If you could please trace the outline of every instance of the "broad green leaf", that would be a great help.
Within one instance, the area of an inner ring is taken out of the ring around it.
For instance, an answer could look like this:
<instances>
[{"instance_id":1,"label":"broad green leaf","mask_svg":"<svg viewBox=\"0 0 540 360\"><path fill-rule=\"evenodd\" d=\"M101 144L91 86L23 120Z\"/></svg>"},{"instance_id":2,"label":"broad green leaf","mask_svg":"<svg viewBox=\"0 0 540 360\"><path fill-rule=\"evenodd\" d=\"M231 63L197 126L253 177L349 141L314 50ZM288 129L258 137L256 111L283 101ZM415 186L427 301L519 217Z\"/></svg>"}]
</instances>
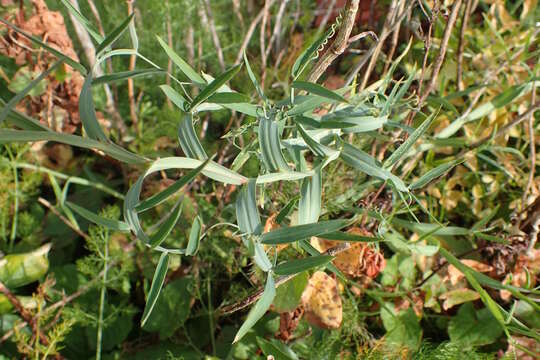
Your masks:
<instances>
[{"instance_id":1,"label":"broad green leaf","mask_svg":"<svg viewBox=\"0 0 540 360\"><path fill-rule=\"evenodd\" d=\"M422 330L419 321L412 308L409 308L403 311L397 312L394 308L393 304L389 303L384 303L381 309L381 316L384 327L387 332L385 335L385 343L393 347L398 347L401 351L404 347L412 351L416 351L421 344Z\"/></svg>"},{"instance_id":2,"label":"broad green leaf","mask_svg":"<svg viewBox=\"0 0 540 360\"><path fill-rule=\"evenodd\" d=\"M142 212L147 210L160 204L165 201L171 196L181 189L185 185L192 181L205 167L209 163L210 159L208 159L201 164L201 165L194 169L171 185L164 190L158 193L153 195L137 204L135 208L138 212Z\"/></svg>"},{"instance_id":3,"label":"broad green leaf","mask_svg":"<svg viewBox=\"0 0 540 360\"><path fill-rule=\"evenodd\" d=\"M60 0L68 10L77 20L85 29L92 37L96 42L100 43L103 41L103 37L92 23L85 17L81 13L69 0Z\"/></svg>"},{"instance_id":4,"label":"broad green leaf","mask_svg":"<svg viewBox=\"0 0 540 360\"><path fill-rule=\"evenodd\" d=\"M193 100L189 107L190 110L196 109L197 106L202 103L206 100L217 91L223 85L238 73L242 66L242 64L238 64L221 74L217 77L205 87L201 91Z\"/></svg>"},{"instance_id":5,"label":"broad green leaf","mask_svg":"<svg viewBox=\"0 0 540 360\"><path fill-rule=\"evenodd\" d=\"M303 81L292 81L291 87L309 92L316 95L333 100L347 103L348 101L343 97L337 93L317 84Z\"/></svg>"},{"instance_id":6,"label":"broad green leaf","mask_svg":"<svg viewBox=\"0 0 540 360\"><path fill-rule=\"evenodd\" d=\"M331 261L335 257L327 255L321 255L319 256L311 256L306 258L293 260L282 263L275 266L273 270L275 274L280 275L290 275L295 274L325 265Z\"/></svg>"},{"instance_id":7,"label":"broad green leaf","mask_svg":"<svg viewBox=\"0 0 540 360\"><path fill-rule=\"evenodd\" d=\"M273 302L274 310L279 313L288 312L294 311L298 306L301 299L302 294L306 287L308 283L309 275L307 271L295 275L292 279L287 281L276 289L276 296Z\"/></svg>"},{"instance_id":8,"label":"broad green leaf","mask_svg":"<svg viewBox=\"0 0 540 360\"><path fill-rule=\"evenodd\" d=\"M63 63L63 60L58 60L53 64L46 70L37 77L30 82L23 90L19 92L8 101L5 105L0 112L0 125L11 112L19 101L23 99L33 88L51 73L56 70L57 67Z\"/></svg>"},{"instance_id":9,"label":"broad green leaf","mask_svg":"<svg viewBox=\"0 0 540 360\"><path fill-rule=\"evenodd\" d=\"M0 129L0 142L21 142L44 141L54 141L78 147L90 149L94 149L102 151L108 155L122 162L130 164L144 164L148 162L148 159L139 155L130 152L112 143L102 143L98 141L74 135L71 135L49 131L9 130L11 129Z\"/></svg>"},{"instance_id":10,"label":"broad green leaf","mask_svg":"<svg viewBox=\"0 0 540 360\"><path fill-rule=\"evenodd\" d=\"M269 308L272 303L276 293L275 285L272 273L270 272L267 277L267 280L264 291L261 297L253 307L248 314L246 319L238 331L234 339L233 343L235 343L242 339L246 334L266 312Z\"/></svg>"},{"instance_id":11,"label":"broad green leaf","mask_svg":"<svg viewBox=\"0 0 540 360\"><path fill-rule=\"evenodd\" d=\"M305 239L309 239L313 236L325 235L323 234L334 232L349 225L350 221L351 220L346 219L342 220L333 220L323 221L316 223L299 225L276 229L261 235L261 242L264 244L271 244L273 245L285 243L290 243Z\"/></svg>"},{"instance_id":12,"label":"broad green leaf","mask_svg":"<svg viewBox=\"0 0 540 360\"><path fill-rule=\"evenodd\" d=\"M421 189L435 179L445 174L449 171L454 167L462 162L462 160L455 160L447 163L442 164L433 169L432 169L423 175L417 180L409 186L409 190Z\"/></svg>"},{"instance_id":13,"label":"broad green leaf","mask_svg":"<svg viewBox=\"0 0 540 360\"><path fill-rule=\"evenodd\" d=\"M116 220L105 218L90 211L71 202L67 201L66 200L65 204L79 215L85 219L93 223L115 231L128 232L130 229L128 224L124 222Z\"/></svg>"},{"instance_id":14,"label":"broad green leaf","mask_svg":"<svg viewBox=\"0 0 540 360\"><path fill-rule=\"evenodd\" d=\"M321 169L319 166L314 172L313 176L303 179L301 184L299 205L298 206L298 224L305 224L316 223L320 217L322 198L322 176Z\"/></svg>"},{"instance_id":15,"label":"broad green leaf","mask_svg":"<svg viewBox=\"0 0 540 360\"><path fill-rule=\"evenodd\" d=\"M295 79L299 77L305 69L309 62L317 57L318 50L328 38L332 36L333 32L333 28L330 28L321 36L317 39L307 48L300 54L293 65L291 72L293 78Z\"/></svg>"},{"instance_id":16,"label":"broad green leaf","mask_svg":"<svg viewBox=\"0 0 540 360\"><path fill-rule=\"evenodd\" d=\"M256 77L251 68L250 64L246 55L245 50L243 54L244 63L246 64L246 68L248 75L256 90L261 99L266 102L268 100L263 91Z\"/></svg>"},{"instance_id":17,"label":"broad green leaf","mask_svg":"<svg viewBox=\"0 0 540 360\"><path fill-rule=\"evenodd\" d=\"M183 113L181 117L179 126L178 135L179 142L181 147L183 151L188 157L198 159L202 161L206 160L208 157L197 136L195 133L193 122L193 117L192 113Z\"/></svg>"},{"instance_id":18,"label":"broad green leaf","mask_svg":"<svg viewBox=\"0 0 540 360\"><path fill-rule=\"evenodd\" d=\"M189 237L188 244L186 248L186 255L189 256L193 256L197 252L199 245L200 237L201 235L202 221L199 216L196 216L193 222L190 232Z\"/></svg>"},{"instance_id":19,"label":"broad green leaf","mask_svg":"<svg viewBox=\"0 0 540 360\"><path fill-rule=\"evenodd\" d=\"M48 243L30 252L15 254L9 254L0 259L0 280L7 288L14 289L32 283L44 277L49 269L49 261L47 257L52 245Z\"/></svg>"},{"instance_id":20,"label":"broad green leaf","mask_svg":"<svg viewBox=\"0 0 540 360\"><path fill-rule=\"evenodd\" d=\"M247 103L251 100L247 95L236 92L217 92L210 96L206 101L210 103L223 104Z\"/></svg>"},{"instance_id":21,"label":"broad green leaf","mask_svg":"<svg viewBox=\"0 0 540 360\"><path fill-rule=\"evenodd\" d=\"M128 27L129 23L131 22L134 16L134 13L132 13L116 28L108 35L106 37L102 42L100 42L96 49L96 55L98 56L118 39Z\"/></svg>"},{"instance_id":22,"label":"broad green leaf","mask_svg":"<svg viewBox=\"0 0 540 360\"><path fill-rule=\"evenodd\" d=\"M174 228L180 217L182 209L182 204L177 204L167 218L159 228L158 231L151 235L148 242L150 246L154 248L160 245L164 241Z\"/></svg>"},{"instance_id":23,"label":"broad green leaf","mask_svg":"<svg viewBox=\"0 0 540 360\"><path fill-rule=\"evenodd\" d=\"M389 168L402 158L416 142L428 129L432 122L435 117L437 116L438 112L433 112L407 139L401 146L392 153L390 157L387 158L383 165L385 168Z\"/></svg>"},{"instance_id":24,"label":"broad green leaf","mask_svg":"<svg viewBox=\"0 0 540 360\"><path fill-rule=\"evenodd\" d=\"M123 71L110 74L103 75L99 77L93 79L92 84L95 85L99 85L118 81L122 81L127 79L147 76L151 76L165 74L167 73L164 70L152 68L147 68L149 69L144 69L128 71Z\"/></svg>"},{"instance_id":25,"label":"broad green leaf","mask_svg":"<svg viewBox=\"0 0 540 360\"><path fill-rule=\"evenodd\" d=\"M391 173L386 169L379 166L375 160L367 154L351 145L344 143L343 146L343 150L340 156L347 164L371 176L385 180L390 180L399 191L408 192L408 189L401 179Z\"/></svg>"},{"instance_id":26,"label":"broad green leaf","mask_svg":"<svg viewBox=\"0 0 540 360\"><path fill-rule=\"evenodd\" d=\"M448 326L448 334L452 342L458 344L466 349L473 347L486 345L496 342L501 336L504 331L486 307L477 311L472 303L466 303L460 307L456 315L451 317Z\"/></svg>"},{"instance_id":27,"label":"broad green leaf","mask_svg":"<svg viewBox=\"0 0 540 360\"><path fill-rule=\"evenodd\" d=\"M257 336L256 340L263 353L267 358L271 358L277 360L299 360L298 356L284 343L277 339L273 339L267 340Z\"/></svg>"},{"instance_id":28,"label":"broad green leaf","mask_svg":"<svg viewBox=\"0 0 540 360\"><path fill-rule=\"evenodd\" d=\"M161 85L160 88L170 101L171 100L180 110L185 111L186 103L187 105L187 100L169 85Z\"/></svg>"},{"instance_id":29,"label":"broad green leaf","mask_svg":"<svg viewBox=\"0 0 540 360\"><path fill-rule=\"evenodd\" d=\"M148 319L157 301L160 292L163 285L168 268L169 262L169 254L166 252L162 252L155 271L150 290L148 295L145 308L142 316L141 323L141 327L143 327Z\"/></svg>"},{"instance_id":30,"label":"broad green leaf","mask_svg":"<svg viewBox=\"0 0 540 360\"><path fill-rule=\"evenodd\" d=\"M271 118L259 117L259 142L262 159L268 171L272 172L281 171L290 171L290 170L281 151L281 147L278 126L273 117L273 115Z\"/></svg>"},{"instance_id":31,"label":"broad green leaf","mask_svg":"<svg viewBox=\"0 0 540 360\"><path fill-rule=\"evenodd\" d=\"M187 62L186 62L174 52L175 51L166 44L159 36L156 36L159 43L166 52L168 56L183 73L195 84L201 86L207 83Z\"/></svg>"},{"instance_id":32,"label":"broad green leaf","mask_svg":"<svg viewBox=\"0 0 540 360\"><path fill-rule=\"evenodd\" d=\"M236 201L236 213L238 225L242 233L259 235L262 231L262 227L259 213L257 208L256 199L256 186L255 181L252 179L243 186L238 195Z\"/></svg>"}]
</instances>

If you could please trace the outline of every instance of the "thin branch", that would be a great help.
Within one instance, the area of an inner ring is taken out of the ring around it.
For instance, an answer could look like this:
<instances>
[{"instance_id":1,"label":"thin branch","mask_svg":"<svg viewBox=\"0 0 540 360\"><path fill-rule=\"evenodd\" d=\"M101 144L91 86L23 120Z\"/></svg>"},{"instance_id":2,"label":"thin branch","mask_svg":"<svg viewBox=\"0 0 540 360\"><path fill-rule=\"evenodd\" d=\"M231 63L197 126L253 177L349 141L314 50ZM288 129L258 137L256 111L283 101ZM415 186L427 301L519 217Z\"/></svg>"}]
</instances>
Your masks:
<instances>
[{"instance_id":1,"label":"thin branch","mask_svg":"<svg viewBox=\"0 0 540 360\"><path fill-rule=\"evenodd\" d=\"M45 199L39 196L38 201L39 203L46 207L52 212L63 222L70 228L80 236L84 238L85 240L89 240L90 239L89 235L86 234L76 227L53 206L50 202Z\"/></svg>"},{"instance_id":2,"label":"thin branch","mask_svg":"<svg viewBox=\"0 0 540 360\"><path fill-rule=\"evenodd\" d=\"M462 91L464 88L462 80L463 72L463 54L465 46L465 33L470 15L472 0L466 0L466 4L462 19L460 30L458 43L457 66L456 81L458 90Z\"/></svg>"},{"instance_id":3,"label":"thin branch","mask_svg":"<svg viewBox=\"0 0 540 360\"><path fill-rule=\"evenodd\" d=\"M397 47L399 37L401 22L399 22L397 27L393 33L391 41L390 50L387 56L385 66L382 73L385 74L389 68L393 58L395 51ZM399 4L398 12L397 10L398 14L403 12L405 3L404 1Z\"/></svg>"},{"instance_id":4,"label":"thin branch","mask_svg":"<svg viewBox=\"0 0 540 360\"><path fill-rule=\"evenodd\" d=\"M359 5L359 0L348 0L346 5L342 23L334 41L320 58L311 70L307 78L309 82L316 82L338 56L344 52L348 45L349 38L354 25Z\"/></svg>"},{"instance_id":5,"label":"thin branch","mask_svg":"<svg viewBox=\"0 0 540 360\"><path fill-rule=\"evenodd\" d=\"M213 42L216 49L217 53L218 60L222 71L225 71L225 65L223 53L218 34L217 33L212 13L210 4L208 0L203 0L204 5L204 9L202 9L201 13L203 22L208 24Z\"/></svg>"}]
</instances>

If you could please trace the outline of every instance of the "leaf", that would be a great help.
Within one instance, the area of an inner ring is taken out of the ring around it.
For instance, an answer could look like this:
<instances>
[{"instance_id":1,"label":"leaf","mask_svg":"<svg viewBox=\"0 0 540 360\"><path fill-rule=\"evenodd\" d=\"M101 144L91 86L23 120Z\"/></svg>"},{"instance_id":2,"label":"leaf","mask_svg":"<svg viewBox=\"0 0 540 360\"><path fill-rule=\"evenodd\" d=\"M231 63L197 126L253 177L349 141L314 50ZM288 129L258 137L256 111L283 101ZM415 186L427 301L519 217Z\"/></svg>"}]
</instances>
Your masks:
<instances>
[{"instance_id":1,"label":"leaf","mask_svg":"<svg viewBox=\"0 0 540 360\"><path fill-rule=\"evenodd\" d=\"M412 308L399 312L395 311L393 304L389 303L384 303L384 305L381 309L381 316L384 326L387 331L385 338L387 344L400 348L405 347L415 352L419 347L421 343L422 333L422 329L419 324L419 320L415 314Z\"/></svg>"},{"instance_id":2,"label":"leaf","mask_svg":"<svg viewBox=\"0 0 540 360\"><path fill-rule=\"evenodd\" d=\"M77 8L75 8L73 4L68 0L60 0L68 10L77 20L85 29L92 37L93 39L99 43L103 41L103 37L91 22L87 18L83 16Z\"/></svg>"},{"instance_id":3,"label":"leaf","mask_svg":"<svg viewBox=\"0 0 540 360\"><path fill-rule=\"evenodd\" d=\"M201 164L201 165L194 169L171 185L164 190L158 193L153 195L137 204L135 208L138 212L142 212L147 210L160 204L165 201L171 196L181 189L185 185L192 181L206 166L210 161L210 159L208 159Z\"/></svg>"},{"instance_id":4,"label":"leaf","mask_svg":"<svg viewBox=\"0 0 540 360\"><path fill-rule=\"evenodd\" d=\"M197 252L199 245L201 233L202 223L202 221L199 216L196 216L193 222L190 232L189 237L188 244L186 248L186 255L189 256L193 256Z\"/></svg>"},{"instance_id":5,"label":"leaf","mask_svg":"<svg viewBox=\"0 0 540 360\"><path fill-rule=\"evenodd\" d=\"M275 285L272 273L270 272L267 277L267 280L264 291L261 297L253 307L248 314L246 319L238 331L233 341L235 343L242 339L246 334L266 312L269 308L273 301L275 297L276 293Z\"/></svg>"},{"instance_id":6,"label":"leaf","mask_svg":"<svg viewBox=\"0 0 540 360\"><path fill-rule=\"evenodd\" d=\"M171 232L175 226L180 217L182 210L182 204L177 204L167 218L163 223L158 229L158 231L151 235L148 242L150 246L154 248L160 245L167 237Z\"/></svg>"},{"instance_id":7,"label":"leaf","mask_svg":"<svg viewBox=\"0 0 540 360\"><path fill-rule=\"evenodd\" d=\"M261 88L260 84L257 79L251 68L250 64L246 55L245 50L243 54L244 63L246 64L246 68L248 75L256 90L261 99L266 102L268 100L264 93L262 88Z\"/></svg>"},{"instance_id":8,"label":"leaf","mask_svg":"<svg viewBox=\"0 0 540 360\"><path fill-rule=\"evenodd\" d=\"M301 81L292 81L291 87L309 92L316 95L336 101L348 103L348 101L340 95L335 92L328 89L318 84L309 82Z\"/></svg>"},{"instance_id":9,"label":"leaf","mask_svg":"<svg viewBox=\"0 0 540 360\"><path fill-rule=\"evenodd\" d=\"M257 343L261 349L264 354L268 358L272 358L276 360L299 360L298 356L286 345L282 342L276 339L266 340L262 338L257 336L256 339Z\"/></svg>"},{"instance_id":10,"label":"leaf","mask_svg":"<svg viewBox=\"0 0 540 360\"><path fill-rule=\"evenodd\" d=\"M440 299L444 300L443 307L445 311L450 309L455 306L468 302L474 301L480 299L480 295L475 291L465 288L455 289L447 292L439 296Z\"/></svg>"},{"instance_id":11,"label":"leaf","mask_svg":"<svg viewBox=\"0 0 540 360\"><path fill-rule=\"evenodd\" d=\"M378 242L383 240L380 238L360 235L348 232L341 232L331 232L318 236L324 239L336 241L359 242Z\"/></svg>"},{"instance_id":12,"label":"leaf","mask_svg":"<svg viewBox=\"0 0 540 360\"><path fill-rule=\"evenodd\" d=\"M237 92L217 92L210 96L206 101L210 103L223 104L246 103L247 103L251 100L248 96Z\"/></svg>"},{"instance_id":13,"label":"leaf","mask_svg":"<svg viewBox=\"0 0 540 360\"><path fill-rule=\"evenodd\" d=\"M71 202L67 201L66 200L65 204L74 211L82 217L87 220L93 223L115 231L119 231L128 232L130 229L128 224L124 222L106 218L96 214L90 211Z\"/></svg>"},{"instance_id":14,"label":"leaf","mask_svg":"<svg viewBox=\"0 0 540 360\"><path fill-rule=\"evenodd\" d=\"M428 129L432 122L435 117L437 116L438 112L433 112L416 130L412 133L402 145L391 154L391 156L386 159L383 165L385 168L389 168L402 158L416 142Z\"/></svg>"},{"instance_id":15,"label":"leaf","mask_svg":"<svg viewBox=\"0 0 540 360\"><path fill-rule=\"evenodd\" d=\"M264 244L276 245L277 244L290 243L301 240L310 238L313 236L318 236L336 231L350 224L350 220L344 219L346 220L335 220L323 221L316 223L299 225L276 229L261 235L261 242Z\"/></svg>"},{"instance_id":16,"label":"leaf","mask_svg":"<svg viewBox=\"0 0 540 360\"><path fill-rule=\"evenodd\" d=\"M282 208L276 217L276 223L280 224L283 223L284 219L289 215L296 203L299 199L299 196L295 196Z\"/></svg>"},{"instance_id":17,"label":"leaf","mask_svg":"<svg viewBox=\"0 0 540 360\"><path fill-rule=\"evenodd\" d=\"M315 140L305 131L301 125L297 123L297 127L298 131L312 152L316 155L323 158L327 157L331 160L335 160L339 155L339 151L333 149L328 147L321 144Z\"/></svg>"},{"instance_id":18,"label":"leaf","mask_svg":"<svg viewBox=\"0 0 540 360\"><path fill-rule=\"evenodd\" d=\"M281 151L279 132L278 126L273 117L268 119L264 117L259 117L259 140L261 155L266 168L271 172L280 171L290 171L290 170Z\"/></svg>"},{"instance_id":19,"label":"leaf","mask_svg":"<svg viewBox=\"0 0 540 360\"><path fill-rule=\"evenodd\" d=\"M217 77L205 87L201 91L193 100L189 107L190 111L191 110L195 109L198 105L202 103L206 100L212 95L223 85L238 73L242 66L242 64L238 64L221 74Z\"/></svg>"},{"instance_id":20,"label":"leaf","mask_svg":"<svg viewBox=\"0 0 540 360\"><path fill-rule=\"evenodd\" d=\"M79 100L79 115L85 131L89 138L106 143L110 142L103 130L97 119L92 93L92 70L87 74L80 93Z\"/></svg>"},{"instance_id":21,"label":"leaf","mask_svg":"<svg viewBox=\"0 0 540 360\"><path fill-rule=\"evenodd\" d=\"M319 256L311 256L306 258L293 260L282 263L274 267L274 273L278 275L290 275L299 273L310 269L319 267L328 263L333 260L333 256L327 255L323 255Z\"/></svg>"},{"instance_id":22,"label":"leaf","mask_svg":"<svg viewBox=\"0 0 540 360\"><path fill-rule=\"evenodd\" d=\"M134 13L131 13L125 20L108 35L106 37L96 48L96 56L98 56L118 39L128 27L134 16Z\"/></svg>"},{"instance_id":23,"label":"leaf","mask_svg":"<svg viewBox=\"0 0 540 360\"><path fill-rule=\"evenodd\" d=\"M408 192L408 189L401 179L391 173L386 169L379 166L375 159L367 154L351 145L344 143L343 146L343 150L340 156L347 164L371 176L385 180L390 180L399 191Z\"/></svg>"},{"instance_id":24,"label":"leaf","mask_svg":"<svg viewBox=\"0 0 540 360\"><path fill-rule=\"evenodd\" d=\"M308 272L302 272L293 277L293 278L277 288L276 291L276 296L273 303L274 309L277 313L289 312L293 311L297 308L301 298L302 294L308 283L309 276Z\"/></svg>"},{"instance_id":25,"label":"leaf","mask_svg":"<svg viewBox=\"0 0 540 360\"><path fill-rule=\"evenodd\" d=\"M252 179L243 186L238 195L236 201L236 213L238 225L242 233L259 235L262 231L262 225L256 203L256 197L255 190L256 192L255 181Z\"/></svg>"},{"instance_id":26,"label":"leaf","mask_svg":"<svg viewBox=\"0 0 540 360\"><path fill-rule=\"evenodd\" d=\"M141 323L141 327L143 327L148 319L157 301L160 292L163 285L168 268L169 260L169 254L166 252L162 252L157 265L152 282L150 290L148 294L145 308L142 316Z\"/></svg>"},{"instance_id":27,"label":"leaf","mask_svg":"<svg viewBox=\"0 0 540 360\"><path fill-rule=\"evenodd\" d=\"M341 298L337 286L336 280L331 277L322 271L318 271L313 274L309 280L308 285L302 295L302 301L305 311L304 316L309 323L325 329L334 329L339 328L342 322L343 314L343 307Z\"/></svg>"},{"instance_id":28,"label":"leaf","mask_svg":"<svg viewBox=\"0 0 540 360\"><path fill-rule=\"evenodd\" d=\"M334 102L333 100L329 100L325 98L311 95L312 96L299 97L301 96L295 97L295 102L293 105L293 107L286 112L286 115L291 117L300 115L312 110L320 106L325 103Z\"/></svg>"},{"instance_id":29,"label":"leaf","mask_svg":"<svg viewBox=\"0 0 540 360\"><path fill-rule=\"evenodd\" d=\"M12 108L8 113L5 120L9 125L13 125L24 130L36 131L53 131L46 126L42 124L37 120L28 116L25 114L18 111ZM0 105L5 107L7 103L2 99L0 97Z\"/></svg>"},{"instance_id":30,"label":"leaf","mask_svg":"<svg viewBox=\"0 0 540 360\"><path fill-rule=\"evenodd\" d=\"M188 157L198 159L202 161L206 160L208 157L197 136L194 129L193 122L193 117L192 113L183 113L180 122L178 132L178 137L180 145L183 151Z\"/></svg>"},{"instance_id":31,"label":"leaf","mask_svg":"<svg viewBox=\"0 0 540 360\"><path fill-rule=\"evenodd\" d=\"M298 207L298 224L303 224L316 223L319 218L321 210L322 194L322 180L321 167L315 169L313 176L304 179L301 185L300 194L301 194Z\"/></svg>"},{"instance_id":32,"label":"leaf","mask_svg":"<svg viewBox=\"0 0 540 360\"><path fill-rule=\"evenodd\" d=\"M167 73L164 70L152 68L143 69L128 71L123 71L110 74L103 75L99 77L93 79L92 84L95 85L99 85L107 83L115 82L139 77L159 75Z\"/></svg>"},{"instance_id":33,"label":"leaf","mask_svg":"<svg viewBox=\"0 0 540 360\"><path fill-rule=\"evenodd\" d=\"M473 304L469 302L460 307L456 316L451 317L448 327L448 333L451 341L458 344L464 348L468 348L490 344L498 340L503 333L502 327L498 324L496 319L492 316L487 308L476 311Z\"/></svg>"},{"instance_id":34,"label":"leaf","mask_svg":"<svg viewBox=\"0 0 540 360\"><path fill-rule=\"evenodd\" d=\"M186 103L187 105L187 100L175 90L171 87L168 85L161 85L160 88L170 101L171 100L180 110L185 111Z\"/></svg>"},{"instance_id":35,"label":"leaf","mask_svg":"<svg viewBox=\"0 0 540 360\"><path fill-rule=\"evenodd\" d=\"M258 241L253 240L254 254L253 258L258 267L264 272L269 272L272 268L272 264L268 258L264 248Z\"/></svg>"},{"instance_id":36,"label":"leaf","mask_svg":"<svg viewBox=\"0 0 540 360\"><path fill-rule=\"evenodd\" d=\"M312 176L314 174L305 172L285 171L282 172L270 173L258 176L256 180L257 185L258 184L271 183L281 181L293 181L301 179Z\"/></svg>"},{"instance_id":37,"label":"leaf","mask_svg":"<svg viewBox=\"0 0 540 360\"><path fill-rule=\"evenodd\" d=\"M412 222L408 221L395 217L391 221L393 225L400 226L420 234L425 233L432 233L432 235L441 236L458 236L473 235L473 231L466 228L453 226L446 226L442 227L438 224L420 223Z\"/></svg>"},{"instance_id":38,"label":"leaf","mask_svg":"<svg viewBox=\"0 0 540 360\"><path fill-rule=\"evenodd\" d=\"M49 243L40 247L33 251L24 253L7 255L0 259L0 280L7 288L14 289L26 285L41 279L45 276L49 268L49 261L47 257L52 245Z\"/></svg>"},{"instance_id":39,"label":"leaf","mask_svg":"<svg viewBox=\"0 0 540 360\"><path fill-rule=\"evenodd\" d=\"M57 67L63 63L63 60L59 60L53 64L46 70L34 79L28 83L25 88L20 91L7 102L0 112L0 125L11 112L19 101L23 99L29 92L45 78L51 73L56 70Z\"/></svg>"},{"instance_id":40,"label":"leaf","mask_svg":"<svg viewBox=\"0 0 540 360\"><path fill-rule=\"evenodd\" d=\"M414 190L422 188L428 184L435 179L445 174L457 165L463 162L463 160L455 160L440 165L433 169L432 169L423 175L417 180L409 186L409 190Z\"/></svg>"},{"instance_id":41,"label":"leaf","mask_svg":"<svg viewBox=\"0 0 540 360\"><path fill-rule=\"evenodd\" d=\"M158 41L162 48L164 49L168 56L182 72L187 77L195 84L201 86L207 83L187 62L186 62L174 52L175 51L166 44L160 37L156 35Z\"/></svg>"},{"instance_id":42,"label":"leaf","mask_svg":"<svg viewBox=\"0 0 540 360\"><path fill-rule=\"evenodd\" d=\"M22 142L45 141L54 141L78 147L90 149L94 149L102 151L108 155L122 162L130 164L139 165L147 163L149 160L141 156L130 152L112 143L102 143L98 141L74 135L71 135L49 131L12 130L8 129L0 129L0 142Z\"/></svg>"}]
</instances>

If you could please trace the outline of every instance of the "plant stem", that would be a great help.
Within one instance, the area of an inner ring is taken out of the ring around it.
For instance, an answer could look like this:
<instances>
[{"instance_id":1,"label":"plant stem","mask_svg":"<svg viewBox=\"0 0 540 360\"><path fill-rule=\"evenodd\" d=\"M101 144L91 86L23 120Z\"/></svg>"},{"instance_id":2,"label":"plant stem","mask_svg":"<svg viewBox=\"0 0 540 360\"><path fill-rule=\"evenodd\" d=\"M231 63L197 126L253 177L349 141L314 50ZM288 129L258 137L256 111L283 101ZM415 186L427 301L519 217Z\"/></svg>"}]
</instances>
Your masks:
<instances>
[{"instance_id":1,"label":"plant stem","mask_svg":"<svg viewBox=\"0 0 540 360\"><path fill-rule=\"evenodd\" d=\"M103 265L103 271L101 288L100 295L100 301L98 319L98 325L96 343L96 360L100 360L101 358L102 339L103 331L103 319L105 303L106 291L107 272L108 266L108 257L109 253L108 248L108 236L102 238L105 242L103 257L104 262Z\"/></svg>"}]
</instances>

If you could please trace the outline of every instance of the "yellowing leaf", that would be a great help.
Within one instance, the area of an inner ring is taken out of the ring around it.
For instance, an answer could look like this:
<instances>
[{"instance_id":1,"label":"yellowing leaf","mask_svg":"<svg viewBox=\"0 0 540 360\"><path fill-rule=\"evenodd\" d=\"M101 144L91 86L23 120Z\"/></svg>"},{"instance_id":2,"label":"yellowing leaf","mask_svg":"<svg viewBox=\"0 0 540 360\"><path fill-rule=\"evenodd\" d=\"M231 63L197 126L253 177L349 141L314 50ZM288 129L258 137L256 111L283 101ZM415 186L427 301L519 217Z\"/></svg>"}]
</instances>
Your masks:
<instances>
[{"instance_id":1,"label":"yellowing leaf","mask_svg":"<svg viewBox=\"0 0 540 360\"><path fill-rule=\"evenodd\" d=\"M306 319L310 324L318 326L322 328L331 329L339 328L342 321L342 302L338 290L336 281L324 272L316 271L309 280L308 285L302 295L302 301L305 311L304 315Z\"/></svg>"}]
</instances>

